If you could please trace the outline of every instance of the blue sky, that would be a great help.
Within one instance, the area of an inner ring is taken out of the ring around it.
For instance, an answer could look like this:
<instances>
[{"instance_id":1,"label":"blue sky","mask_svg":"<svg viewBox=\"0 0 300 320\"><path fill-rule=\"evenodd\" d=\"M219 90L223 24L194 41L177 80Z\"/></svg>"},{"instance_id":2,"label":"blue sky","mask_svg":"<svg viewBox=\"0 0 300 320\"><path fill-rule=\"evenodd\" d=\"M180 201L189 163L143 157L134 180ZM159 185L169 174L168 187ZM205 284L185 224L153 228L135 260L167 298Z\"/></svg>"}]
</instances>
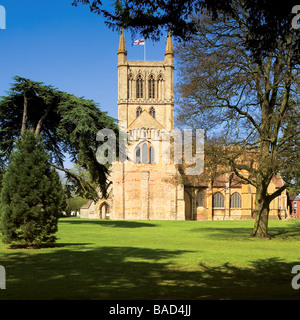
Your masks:
<instances>
[{"instance_id":1,"label":"blue sky","mask_svg":"<svg viewBox=\"0 0 300 320\"><path fill-rule=\"evenodd\" d=\"M119 40L119 35L117 31L113 31L105 25L103 17L90 12L88 6L82 5L75 7L71 6L72 0L0 0L0 4L6 8L6 30L0 29L0 96L6 95L15 75L28 78L35 81L39 81L80 97L91 99L98 103L102 111L107 111L110 116L117 118L117 52ZM146 60L164 60L165 36L159 42L146 41ZM126 42L129 60L144 60L144 46L133 46L133 40L130 33L125 32ZM103 0L105 6L111 5L112 1Z\"/></svg>"}]
</instances>

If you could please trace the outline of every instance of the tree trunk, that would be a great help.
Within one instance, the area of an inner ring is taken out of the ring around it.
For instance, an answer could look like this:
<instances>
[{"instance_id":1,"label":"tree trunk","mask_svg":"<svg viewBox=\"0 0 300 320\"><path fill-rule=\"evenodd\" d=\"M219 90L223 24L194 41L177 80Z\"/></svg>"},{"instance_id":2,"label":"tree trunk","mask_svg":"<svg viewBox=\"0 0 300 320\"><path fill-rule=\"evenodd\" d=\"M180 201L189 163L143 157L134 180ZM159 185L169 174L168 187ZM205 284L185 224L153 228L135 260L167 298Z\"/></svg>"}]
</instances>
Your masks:
<instances>
[{"instance_id":1,"label":"tree trunk","mask_svg":"<svg viewBox=\"0 0 300 320\"><path fill-rule=\"evenodd\" d=\"M256 192L255 211L255 222L253 231L252 235L253 237L266 238L270 238L269 234L268 233L268 227L269 209L270 201L268 198L267 187L268 186L264 185L258 187Z\"/></svg>"},{"instance_id":2,"label":"tree trunk","mask_svg":"<svg viewBox=\"0 0 300 320\"><path fill-rule=\"evenodd\" d=\"M256 219L253 232L253 237L266 238L270 238L269 234L268 233L268 222L269 208L263 207L260 211L256 211Z\"/></svg>"},{"instance_id":3,"label":"tree trunk","mask_svg":"<svg viewBox=\"0 0 300 320\"><path fill-rule=\"evenodd\" d=\"M28 116L28 100L25 92L25 90L23 95L24 97L23 111L23 115L22 122L21 133L24 133L26 129L26 125Z\"/></svg>"},{"instance_id":4,"label":"tree trunk","mask_svg":"<svg viewBox=\"0 0 300 320\"><path fill-rule=\"evenodd\" d=\"M39 135L41 132L44 120L48 117L50 111L52 106L50 103L45 113L40 119L36 127L35 131L35 135Z\"/></svg>"}]
</instances>

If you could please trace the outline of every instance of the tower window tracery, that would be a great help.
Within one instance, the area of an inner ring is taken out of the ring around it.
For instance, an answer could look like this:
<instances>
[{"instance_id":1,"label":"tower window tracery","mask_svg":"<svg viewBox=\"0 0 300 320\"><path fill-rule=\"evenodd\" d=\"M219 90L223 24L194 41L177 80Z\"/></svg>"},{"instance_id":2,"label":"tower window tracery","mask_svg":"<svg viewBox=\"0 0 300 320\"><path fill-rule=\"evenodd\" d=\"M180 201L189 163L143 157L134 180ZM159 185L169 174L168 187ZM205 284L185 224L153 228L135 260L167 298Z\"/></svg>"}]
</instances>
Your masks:
<instances>
[{"instance_id":1,"label":"tower window tracery","mask_svg":"<svg viewBox=\"0 0 300 320\"><path fill-rule=\"evenodd\" d=\"M143 98L143 79L141 75L139 74L136 81L136 97L137 99L142 98Z\"/></svg>"},{"instance_id":2,"label":"tower window tracery","mask_svg":"<svg viewBox=\"0 0 300 320\"><path fill-rule=\"evenodd\" d=\"M154 107L151 107L149 112L152 117L155 118L156 114L155 116L155 111Z\"/></svg>"},{"instance_id":3,"label":"tower window tracery","mask_svg":"<svg viewBox=\"0 0 300 320\"><path fill-rule=\"evenodd\" d=\"M155 163L154 160L154 149L152 145L149 149L149 163L151 164Z\"/></svg>"},{"instance_id":4,"label":"tower window tracery","mask_svg":"<svg viewBox=\"0 0 300 320\"><path fill-rule=\"evenodd\" d=\"M148 144L146 143L144 143L142 147L142 163L147 164L148 162Z\"/></svg>"},{"instance_id":5,"label":"tower window tracery","mask_svg":"<svg viewBox=\"0 0 300 320\"><path fill-rule=\"evenodd\" d=\"M133 82L134 82L132 74L129 74L128 79L128 99L132 99L133 97Z\"/></svg>"},{"instance_id":6,"label":"tower window tracery","mask_svg":"<svg viewBox=\"0 0 300 320\"><path fill-rule=\"evenodd\" d=\"M160 74L157 81L157 99L162 100L163 98L163 76L164 75Z\"/></svg>"},{"instance_id":7,"label":"tower window tracery","mask_svg":"<svg viewBox=\"0 0 300 320\"><path fill-rule=\"evenodd\" d=\"M140 107L138 107L136 111L136 117L138 118L142 112L142 108Z\"/></svg>"},{"instance_id":8,"label":"tower window tracery","mask_svg":"<svg viewBox=\"0 0 300 320\"><path fill-rule=\"evenodd\" d=\"M155 80L153 75L150 75L148 82L149 100L150 99L154 99L155 97Z\"/></svg>"},{"instance_id":9,"label":"tower window tracery","mask_svg":"<svg viewBox=\"0 0 300 320\"><path fill-rule=\"evenodd\" d=\"M155 157L154 148L151 144L151 143L146 141L136 147L135 152L135 163L137 164L141 163L146 164L154 164L155 162Z\"/></svg>"},{"instance_id":10,"label":"tower window tracery","mask_svg":"<svg viewBox=\"0 0 300 320\"><path fill-rule=\"evenodd\" d=\"M137 147L136 152L136 163L141 163L141 152L140 147Z\"/></svg>"}]
</instances>

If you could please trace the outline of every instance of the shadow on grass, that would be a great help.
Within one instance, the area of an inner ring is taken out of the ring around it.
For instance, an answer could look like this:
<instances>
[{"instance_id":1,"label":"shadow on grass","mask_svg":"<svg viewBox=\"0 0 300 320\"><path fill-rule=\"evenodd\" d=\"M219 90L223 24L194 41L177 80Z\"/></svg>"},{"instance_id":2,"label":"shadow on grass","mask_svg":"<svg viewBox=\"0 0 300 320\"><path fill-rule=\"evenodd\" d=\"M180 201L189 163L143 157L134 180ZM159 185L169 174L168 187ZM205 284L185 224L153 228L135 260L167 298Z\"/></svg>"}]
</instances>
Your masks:
<instances>
[{"instance_id":1,"label":"shadow on grass","mask_svg":"<svg viewBox=\"0 0 300 320\"><path fill-rule=\"evenodd\" d=\"M249 227L226 227L222 224L211 226L200 225L200 226L191 230L193 232L198 232L204 234L213 239L218 240L233 240L244 239L242 240L253 238L252 235L254 224L253 222L253 226ZM283 222L282 227L278 226L272 226L268 228L269 235L273 238L285 240L300 239L300 224L297 220L296 222L291 221L289 222ZM289 223L288 227L285 223Z\"/></svg>"},{"instance_id":2,"label":"shadow on grass","mask_svg":"<svg viewBox=\"0 0 300 320\"><path fill-rule=\"evenodd\" d=\"M82 220L78 219L74 219L74 221L72 218L68 219L64 218L64 219L59 221L59 223L66 224L71 224L78 225L89 224L100 225L106 227L128 228L134 228L151 227L155 227L156 225L152 223L135 221L128 221L122 220L124 221L110 220L91 220L93 219L88 220L84 219Z\"/></svg>"},{"instance_id":3,"label":"shadow on grass","mask_svg":"<svg viewBox=\"0 0 300 320\"><path fill-rule=\"evenodd\" d=\"M270 235L273 237L289 240L291 240L294 238L300 238L300 222L298 221L291 221L289 225L289 227L274 227L270 228Z\"/></svg>"},{"instance_id":4,"label":"shadow on grass","mask_svg":"<svg viewBox=\"0 0 300 320\"><path fill-rule=\"evenodd\" d=\"M5 253L0 262L5 266L7 277L7 290L0 290L0 299L16 299L20 300L29 299L91 299L122 300L145 299L149 300L162 299L181 299L185 300L198 299L269 299L300 298L300 293L292 289L291 284L292 277L291 268L300 261L288 263L276 257L269 259L250 262L248 267L242 268L227 264L217 267L200 264L196 270L180 270L178 266L171 263L172 259L188 252L181 250L168 250L127 247L100 247L95 249L82 248L82 250L58 249L46 253L41 251L30 254L18 251Z\"/></svg>"},{"instance_id":5,"label":"shadow on grass","mask_svg":"<svg viewBox=\"0 0 300 320\"><path fill-rule=\"evenodd\" d=\"M208 234L210 235L206 237L209 237L215 240L226 240L241 239L250 238L252 233L253 228L237 228L239 227L231 228L226 228L221 226L221 227L215 226L217 227L207 227L203 228L199 227L199 228L192 229L191 232L198 232L204 234Z\"/></svg>"}]
</instances>

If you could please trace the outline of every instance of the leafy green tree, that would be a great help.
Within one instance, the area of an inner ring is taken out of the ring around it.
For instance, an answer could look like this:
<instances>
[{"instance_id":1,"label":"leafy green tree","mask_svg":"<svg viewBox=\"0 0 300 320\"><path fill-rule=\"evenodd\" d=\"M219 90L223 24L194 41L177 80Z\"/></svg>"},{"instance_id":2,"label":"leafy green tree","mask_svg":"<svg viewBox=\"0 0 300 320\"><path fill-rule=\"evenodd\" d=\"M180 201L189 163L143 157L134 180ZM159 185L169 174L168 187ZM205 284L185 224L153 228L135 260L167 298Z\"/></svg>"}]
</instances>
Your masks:
<instances>
[{"instance_id":1,"label":"leafy green tree","mask_svg":"<svg viewBox=\"0 0 300 320\"><path fill-rule=\"evenodd\" d=\"M295 100L291 102L290 109L287 116L288 122L287 120L284 124L285 129L283 135L284 142L282 146L283 151L281 155L282 161L281 173L285 181L290 182L287 188L289 194L294 194L296 195L300 193L300 108L298 103L297 105Z\"/></svg>"},{"instance_id":2,"label":"leafy green tree","mask_svg":"<svg viewBox=\"0 0 300 320\"><path fill-rule=\"evenodd\" d=\"M232 143L238 132L239 136L235 143L240 151L233 152L224 156L223 162L229 163L239 176L246 165L238 165L236 160L247 151L238 142L252 149L251 156L258 156L261 165L258 171L251 165L246 167L254 174L244 180L256 186L260 193L257 197L257 218L253 234L263 237L268 236L267 230L269 203L294 181L296 185L299 178L299 130L288 133L292 127L288 117L292 116L299 124L299 104L296 100L295 114L291 113L291 98L297 99L296 90L300 58L300 31L292 29L292 20L296 19L292 8L299 3L294 0L288 0L284 2L275 2L271 0L240 0L219 1L211 0L116 0L110 8L104 6L102 0L73 0L73 5L83 4L89 6L91 11L104 17L106 24L113 29L130 29L133 33L140 32L145 38L160 39L163 29L169 29L178 40L190 40L181 45L182 58L179 64L186 76L183 104L183 121L186 125L188 119L202 118L201 123L218 133L223 130L228 122L232 124L226 128L235 128L236 130L228 130L225 138L220 136L220 146ZM267 187L275 172L280 172L289 183L272 195L267 195ZM199 29L199 20L194 18L207 11L211 30L215 27L214 34ZM212 154L223 154L214 150ZM240 132L245 133L241 140ZM237 7L243 9L238 12ZM260 150L258 153L252 150ZM194 103L190 103L194 98Z\"/></svg>"},{"instance_id":3,"label":"leafy green tree","mask_svg":"<svg viewBox=\"0 0 300 320\"><path fill-rule=\"evenodd\" d=\"M0 224L4 243L23 245L40 246L44 243L53 243L56 239L55 234L57 230L58 219L65 207L65 199L58 173L49 164L49 156L40 137L29 131L24 131L20 138L16 143L15 150L11 155L11 159L3 178L3 187L1 193L1 224Z\"/></svg>"},{"instance_id":4,"label":"leafy green tree","mask_svg":"<svg viewBox=\"0 0 300 320\"><path fill-rule=\"evenodd\" d=\"M299 149L300 133L299 128L300 104L298 92L299 84L299 57L294 48L299 45L297 30L290 29L283 38L279 38L275 50L269 53L267 57L257 60L245 46L245 41L250 33L251 24L247 24L249 13L244 1L232 1L233 12L231 18L220 15L214 22L206 13L193 18L199 32L186 45L178 47L180 95L178 105L178 123L206 129L207 139L214 142L206 144L213 150L206 149L215 163L227 167L245 182L256 187L256 201L255 206L256 218L253 235L260 237L268 237L268 219L271 200L272 201L295 182L299 168ZM284 185L271 194L268 193L268 187L273 177L279 173L286 179Z\"/></svg>"},{"instance_id":5,"label":"leafy green tree","mask_svg":"<svg viewBox=\"0 0 300 320\"><path fill-rule=\"evenodd\" d=\"M111 129L118 133L117 126L114 119L108 116L107 113L100 110L98 105L93 101L80 98L39 82L32 81L28 79L19 77L15 77L14 82L7 96L1 98L0 103L0 165L3 169L8 164L9 156L13 150L15 141L20 137L21 133L28 129L33 130L35 134L41 136L46 149L50 155L49 163L58 170L65 172L67 179L71 179L76 188L78 195L92 199L96 199L98 195L93 186L78 175L64 167L64 160L66 155L69 155L71 161L89 172L92 180L96 185L101 187L102 194L105 194L107 186L108 167L97 162L96 153L99 144L96 140L96 136L99 130L106 128Z\"/></svg>"},{"instance_id":6,"label":"leafy green tree","mask_svg":"<svg viewBox=\"0 0 300 320\"><path fill-rule=\"evenodd\" d=\"M88 199L85 199L81 197L76 196L74 197L68 198L66 201L67 206L66 209L67 214L71 215L71 212L79 212L81 207L87 203L88 201Z\"/></svg>"},{"instance_id":7,"label":"leafy green tree","mask_svg":"<svg viewBox=\"0 0 300 320\"><path fill-rule=\"evenodd\" d=\"M76 192L76 180L71 178L64 184L64 188L66 195L67 199L66 200L67 207L66 208L66 212L69 216L70 215L72 211L79 212L81 207L87 203L89 199L79 196ZM69 170L81 179L87 183L89 183L95 190L99 189L97 185L93 182L91 176L88 171L84 169L77 164L76 164Z\"/></svg>"},{"instance_id":8,"label":"leafy green tree","mask_svg":"<svg viewBox=\"0 0 300 320\"><path fill-rule=\"evenodd\" d=\"M77 164L75 163L73 167L74 168L69 169L69 173L70 171L72 175L66 180L64 184L66 195L68 199L76 197L79 197L83 199L87 199L80 196L81 193L78 193L77 180L77 178L75 179L74 177L78 177L83 183L92 187L96 192L99 190L99 186L94 182L91 175L88 171Z\"/></svg>"},{"instance_id":9,"label":"leafy green tree","mask_svg":"<svg viewBox=\"0 0 300 320\"><path fill-rule=\"evenodd\" d=\"M221 13L226 18L230 18L234 16L235 12L234 6L235 0L222 1L210 0L168 0L164 1L158 0L115 0L113 6L104 6L102 0L73 0L72 4L76 6L81 3L89 6L92 12L103 16L107 25L113 29L118 29L122 28L131 30L133 33L139 32L146 38L150 37L155 40L160 38L164 29L171 29L173 35L177 38L183 40L188 40L192 35L197 34L197 28L192 18L193 15L199 15L205 8L209 11L212 18L216 18ZM288 0L283 2L270 0L253 0L249 1L244 1L244 6L248 14L244 21L249 26L247 38L244 41L244 46L254 54L256 58L265 56L276 48L277 44L277 39L284 38L291 28L291 23L296 14L291 12L293 7L299 4L296 0Z\"/></svg>"}]
</instances>

